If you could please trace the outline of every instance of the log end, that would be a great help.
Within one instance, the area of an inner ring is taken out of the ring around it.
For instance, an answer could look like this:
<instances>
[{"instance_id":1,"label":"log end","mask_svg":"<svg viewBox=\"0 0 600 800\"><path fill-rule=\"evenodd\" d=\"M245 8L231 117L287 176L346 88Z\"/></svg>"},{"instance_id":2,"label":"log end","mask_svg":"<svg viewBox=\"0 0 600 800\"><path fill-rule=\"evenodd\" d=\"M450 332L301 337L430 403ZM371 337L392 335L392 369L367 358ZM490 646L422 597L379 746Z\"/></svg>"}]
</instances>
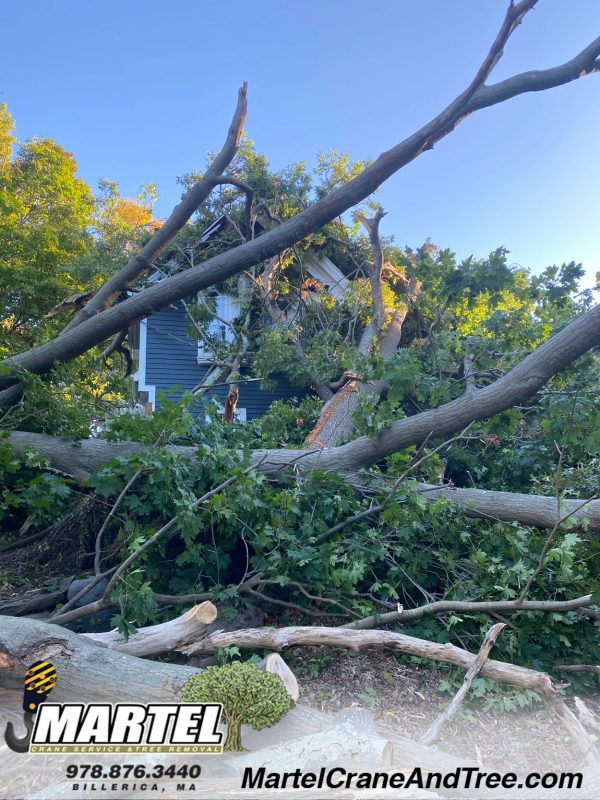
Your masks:
<instances>
[{"instance_id":1,"label":"log end","mask_svg":"<svg viewBox=\"0 0 600 800\"><path fill-rule=\"evenodd\" d=\"M199 622L207 625L212 623L217 617L217 609L213 603L209 601L205 601L192 607L184 616L188 619L194 619Z\"/></svg>"}]
</instances>

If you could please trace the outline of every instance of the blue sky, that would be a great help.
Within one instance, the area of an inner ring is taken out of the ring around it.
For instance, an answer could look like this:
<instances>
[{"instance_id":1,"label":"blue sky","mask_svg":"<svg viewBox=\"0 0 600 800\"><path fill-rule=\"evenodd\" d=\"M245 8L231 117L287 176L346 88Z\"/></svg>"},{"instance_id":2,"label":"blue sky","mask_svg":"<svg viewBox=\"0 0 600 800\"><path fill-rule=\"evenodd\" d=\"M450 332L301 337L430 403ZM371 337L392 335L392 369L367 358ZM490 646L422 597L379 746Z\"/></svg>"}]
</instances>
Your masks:
<instances>
[{"instance_id":1,"label":"blue sky","mask_svg":"<svg viewBox=\"0 0 600 800\"><path fill-rule=\"evenodd\" d=\"M75 154L83 177L95 187L102 177L118 181L124 194L133 194L141 183L156 182L160 196L158 215L165 216L181 194L175 177L202 167L206 151L220 148L242 80L249 80L248 134L276 169L295 159L315 164L317 152L337 149L357 160L376 156L431 118L468 83L492 41L506 9L507 0L300 0L295 3L271 0L214 2L210 0L69 0L14 2L3 4L3 41L0 56L0 102L6 101L16 120L20 139L49 135ZM378 195L388 213L381 230L396 235L398 244L420 245L427 237L462 256L483 256L500 244L509 248L511 261L538 271L548 264L574 259L583 263L591 279L600 266L599 186L600 74L546 92L527 95L473 115L446 139L388 181ZM569 59L600 33L599 0L543 0L515 32L493 77L497 80L524 69L543 68Z\"/></svg>"}]
</instances>

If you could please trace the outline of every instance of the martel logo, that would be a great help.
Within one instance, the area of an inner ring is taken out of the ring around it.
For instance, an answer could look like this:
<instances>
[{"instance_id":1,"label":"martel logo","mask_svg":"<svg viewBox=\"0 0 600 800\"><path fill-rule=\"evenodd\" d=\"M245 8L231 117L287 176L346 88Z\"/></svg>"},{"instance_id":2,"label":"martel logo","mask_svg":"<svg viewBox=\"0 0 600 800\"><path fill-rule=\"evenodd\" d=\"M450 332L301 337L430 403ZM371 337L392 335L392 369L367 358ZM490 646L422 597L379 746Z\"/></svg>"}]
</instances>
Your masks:
<instances>
[{"instance_id":1,"label":"martel logo","mask_svg":"<svg viewBox=\"0 0 600 800\"><path fill-rule=\"evenodd\" d=\"M24 737L17 736L12 722L7 723L5 733L6 744L15 752L46 753L170 752L175 753L221 753L223 735L218 729L223 707L220 703L158 703L154 704L66 703L44 703L57 681L57 670L49 661L40 660L31 665L25 673L23 699L24 721L27 731Z\"/></svg>"},{"instance_id":2,"label":"martel logo","mask_svg":"<svg viewBox=\"0 0 600 800\"><path fill-rule=\"evenodd\" d=\"M48 703L41 707L36 719L29 749L30 753L90 753L135 752L212 753L221 753L223 734L217 730L223 708L220 703L124 704L95 703L89 704L76 703L54 704Z\"/></svg>"}]
</instances>

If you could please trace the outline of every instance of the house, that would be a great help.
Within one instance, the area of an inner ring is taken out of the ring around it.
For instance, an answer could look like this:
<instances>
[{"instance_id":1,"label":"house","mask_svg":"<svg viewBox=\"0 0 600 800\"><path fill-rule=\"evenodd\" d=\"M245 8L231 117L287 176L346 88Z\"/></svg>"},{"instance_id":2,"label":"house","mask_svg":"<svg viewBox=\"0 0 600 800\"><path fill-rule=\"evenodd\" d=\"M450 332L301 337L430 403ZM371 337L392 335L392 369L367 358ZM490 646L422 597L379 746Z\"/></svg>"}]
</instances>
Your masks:
<instances>
[{"instance_id":1,"label":"house","mask_svg":"<svg viewBox=\"0 0 600 800\"><path fill-rule=\"evenodd\" d=\"M160 389L177 400L185 390L192 390L200 384L211 367L213 355L200 340L190 334L190 322L182 302L173 306L164 308L141 321L133 339L137 354L138 369L133 376L135 401L150 411L157 407L157 395ZM235 415L241 421L252 420L264 414L274 400L286 400L305 395L305 391L291 385L282 375L275 388L265 391L260 388L260 381L243 374L239 386L240 392ZM342 296L348 285L348 278L328 259L311 250L303 256L303 265L314 279L325 286L336 299ZM240 313L237 297L219 294L216 298L216 312L223 322L217 321L211 323L211 334L227 342L233 334L224 323L233 320ZM223 229L224 218L220 218L203 233L200 242L207 242ZM207 396L214 398L223 406L228 392L228 385L215 385ZM160 280L158 273L149 280Z\"/></svg>"}]
</instances>

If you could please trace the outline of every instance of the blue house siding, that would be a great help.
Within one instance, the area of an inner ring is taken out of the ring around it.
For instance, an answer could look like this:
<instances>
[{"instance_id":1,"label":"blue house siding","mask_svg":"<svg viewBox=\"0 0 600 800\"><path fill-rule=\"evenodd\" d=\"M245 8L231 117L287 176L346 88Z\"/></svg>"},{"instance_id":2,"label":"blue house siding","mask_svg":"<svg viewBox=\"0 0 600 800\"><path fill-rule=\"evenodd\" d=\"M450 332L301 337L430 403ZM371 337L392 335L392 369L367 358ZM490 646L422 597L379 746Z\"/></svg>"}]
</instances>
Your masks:
<instances>
[{"instance_id":1,"label":"blue house siding","mask_svg":"<svg viewBox=\"0 0 600 800\"><path fill-rule=\"evenodd\" d=\"M180 387L168 396L178 399L185 390L190 390L199 384L208 369L208 365L197 363L197 340L188 334L189 322L181 305L176 310L166 308L150 316L146 322L145 385L156 387L156 393L161 390L167 393L176 387ZM275 399L288 400L294 397L302 397L307 394L306 390L291 386L285 378L279 378L275 388L266 392L261 390L258 382L240 383L240 395L237 408L246 408L246 420L251 420L264 414ZM209 396L217 398L224 404L228 389L227 385L214 388ZM141 350L140 359L144 355Z\"/></svg>"}]
</instances>

